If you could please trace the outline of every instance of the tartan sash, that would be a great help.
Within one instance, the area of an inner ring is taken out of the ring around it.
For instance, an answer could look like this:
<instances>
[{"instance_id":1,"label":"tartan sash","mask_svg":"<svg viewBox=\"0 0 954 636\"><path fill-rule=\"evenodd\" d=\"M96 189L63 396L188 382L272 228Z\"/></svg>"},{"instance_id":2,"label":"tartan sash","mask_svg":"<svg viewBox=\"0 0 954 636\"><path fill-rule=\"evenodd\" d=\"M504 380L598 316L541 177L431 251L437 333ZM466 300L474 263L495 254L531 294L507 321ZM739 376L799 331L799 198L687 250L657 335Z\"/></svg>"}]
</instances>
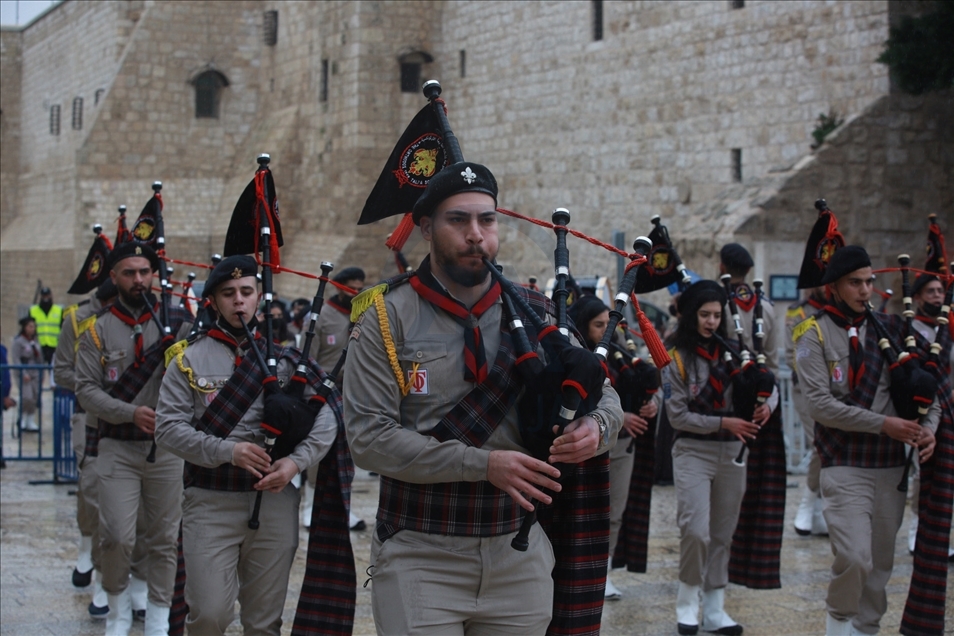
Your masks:
<instances>
[{"instance_id":1,"label":"tartan sash","mask_svg":"<svg viewBox=\"0 0 954 636\"><path fill-rule=\"evenodd\" d=\"M815 422L815 445L822 467L841 465L869 468L881 468L901 466L906 462L905 445L883 434L852 432L827 427ZM864 372L857 380L845 403L864 409L870 409L876 394L884 363L875 328L868 326L862 349L864 357ZM901 330L901 317L879 313L877 317L897 342Z\"/></svg>"},{"instance_id":2,"label":"tartan sash","mask_svg":"<svg viewBox=\"0 0 954 636\"><path fill-rule=\"evenodd\" d=\"M731 546L728 569L730 582L754 589L780 589L780 558L784 521L787 473L781 410L779 405L758 433L757 437L749 442L749 451L746 457L746 488Z\"/></svg>"},{"instance_id":3,"label":"tartan sash","mask_svg":"<svg viewBox=\"0 0 954 636\"><path fill-rule=\"evenodd\" d=\"M100 436L98 427L87 426L85 427L86 437L86 441L84 449L84 457L98 457L98 444Z\"/></svg>"},{"instance_id":4,"label":"tartan sash","mask_svg":"<svg viewBox=\"0 0 954 636\"><path fill-rule=\"evenodd\" d=\"M652 490L655 468L655 426L650 425L646 432L635 438L624 437L621 433L617 443L630 443L635 454L627 501L618 535L616 547L612 559L613 568L626 567L627 571L645 573L647 568L648 544Z\"/></svg>"},{"instance_id":5,"label":"tartan sash","mask_svg":"<svg viewBox=\"0 0 954 636\"><path fill-rule=\"evenodd\" d=\"M263 389L264 372L256 362L254 355L246 353L225 385L214 398L195 427L198 431L223 439L227 437L245 414ZM251 492L258 479L245 469L229 464L223 464L214 468L207 468L185 461L184 476L184 488L194 487L207 489L240 492ZM247 352L250 345L246 342L243 347Z\"/></svg>"},{"instance_id":6,"label":"tartan sash","mask_svg":"<svg viewBox=\"0 0 954 636\"><path fill-rule=\"evenodd\" d=\"M350 499L354 468L345 435L340 392L334 391L327 402L334 410L338 424L338 432L333 449L329 451L319 464L313 503L313 512L310 527L305 572L292 629L293 636L317 635L351 635L356 601L356 572L350 537L349 522Z\"/></svg>"},{"instance_id":7,"label":"tartan sash","mask_svg":"<svg viewBox=\"0 0 954 636\"><path fill-rule=\"evenodd\" d=\"M166 349L173 343L174 338L161 337L140 355L127 367L114 385L109 389L108 394L112 397L131 404L142 388L162 366ZM155 436L144 432L133 423L111 424L99 418L99 437L128 441L152 441ZM187 320L191 321L191 315L182 307L172 306L168 308L171 333L175 334L179 332L183 323ZM104 312L111 312L117 302ZM126 322L125 316L113 313ZM148 308L142 314L148 318Z\"/></svg>"},{"instance_id":8,"label":"tartan sash","mask_svg":"<svg viewBox=\"0 0 954 636\"><path fill-rule=\"evenodd\" d=\"M513 499L488 481L427 484L412 484L381 475L377 533L383 542L402 528L426 533L461 536L495 536L517 531L521 520L520 508ZM523 385L515 370L515 358L509 333L502 326L500 346L486 381L476 386L427 434L442 442L453 439L474 447L481 447L516 403Z\"/></svg>"},{"instance_id":9,"label":"tartan sash","mask_svg":"<svg viewBox=\"0 0 954 636\"><path fill-rule=\"evenodd\" d=\"M716 344L712 354L700 348L696 352L709 362L709 379L700 389L698 394L688 402L687 407L690 412L703 415L721 415L732 416L732 412L728 410L723 393L730 387L731 375L726 363L722 358L720 345ZM738 441L737 437L727 430L722 430L709 434L690 433L683 431L676 430L674 435L676 439L681 438L687 438L708 441L727 442Z\"/></svg>"},{"instance_id":10,"label":"tartan sash","mask_svg":"<svg viewBox=\"0 0 954 636\"><path fill-rule=\"evenodd\" d=\"M919 522L909 592L902 616L900 632L906 636L939 636L945 633L945 612L947 600L947 578L949 567L947 560L950 538L952 511L954 507L954 405L950 399L952 388L948 369L935 369L934 374L938 382L938 398L941 408L941 419L937 429L935 450L930 460L920 465ZM941 350L945 358L950 346L950 338L943 335L948 331L942 328L937 331L937 341L947 346ZM919 346L923 341L918 334Z\"/></svg>"}]
</instances>

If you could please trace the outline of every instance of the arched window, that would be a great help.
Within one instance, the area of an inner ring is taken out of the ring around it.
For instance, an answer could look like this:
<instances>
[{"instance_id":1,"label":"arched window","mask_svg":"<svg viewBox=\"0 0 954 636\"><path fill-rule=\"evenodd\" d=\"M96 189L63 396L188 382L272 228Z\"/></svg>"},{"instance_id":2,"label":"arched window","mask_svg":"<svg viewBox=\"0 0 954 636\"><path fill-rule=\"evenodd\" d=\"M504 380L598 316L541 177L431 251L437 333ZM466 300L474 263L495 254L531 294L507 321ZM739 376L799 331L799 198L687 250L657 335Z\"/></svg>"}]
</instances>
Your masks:
<instances>
[{"instance_id":1,"label":"arched window","mask_svg":"<svg viewBox=\"0 0 954 636\"><path fill-rule=\"evenodd\" d=\"M195 118L218 118L222 89L230 84L227 79L221 72L213 70L206 70L195 77L192 82L195 87Z\"/></svg>"},{"instance_id":2,"label":"arched window","mask_svg":"<svg viewBox=\"0 0 954 636\"><path fill-rule=\"evenodd\" d=\"M423 64L429 63L433 62L433 57L428 53L421 51L413 51L399 56L399 60L401 73L401 91L407 93L416 93L420 92L422 84L421 79L421 71Z\"/></svg>"}]
</instances>

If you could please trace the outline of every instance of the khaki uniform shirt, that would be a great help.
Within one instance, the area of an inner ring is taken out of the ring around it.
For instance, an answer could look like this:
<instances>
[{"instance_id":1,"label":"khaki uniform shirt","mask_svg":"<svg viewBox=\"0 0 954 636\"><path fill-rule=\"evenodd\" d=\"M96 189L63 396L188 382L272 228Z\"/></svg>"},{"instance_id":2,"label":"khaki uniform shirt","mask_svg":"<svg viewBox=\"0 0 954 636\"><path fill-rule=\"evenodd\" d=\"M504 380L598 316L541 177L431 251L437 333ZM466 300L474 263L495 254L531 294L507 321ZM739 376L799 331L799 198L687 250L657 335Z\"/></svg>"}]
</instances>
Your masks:
<instances>
[{"instance_id":1,"label":"khaki uniform shirt","mask_svg":"<svg viewBox=\"0 0 954 636\"><path fill-rule=\"evenodd\" d=\"M324 371L329 372L333 369L348 341L349 336L350 316L343 313L336 308L331 306L326 302L323 307L316 328L314 357Z\"/></svg>"},{"instance_id":2,"label":"khaki uniform shirt","mask_svg":"<svg viewBox=\"0 0 954 636\"><path fill-rule=\"evenodd\" d=\"M109 311L99 316L92 330L85 332L81 337L76 360L76 395L82 407L93 416L112 424L132 423L136 407L143 405L155 409L162 377L162 364L144 385L130 404L110 396L108 392L135 358L135 344L133 328L123 322ZM149 320L141 325L143 336L143 352L147 350L162 337L154 320ZM191 329L191 322L184 321L176 338L183 339ZM142 307L133 315L139 315L148 308ZM101 348L91 335L94 331Z\"/></svg>"},{"instance_id":3,"label":"khaki uniform shirt","mask_svg":"<svg viewBox=\"0 0 954 636\"><path fill-rule=\"evenodd\" d=\"M410 377L414 364L418 365L416 379L407 395L402 396L386 352L376 308L372 305L361 317L352 331L345 371L344 394L345 418L349 444L356 464L390 477L411 483L432 483L487 480L489 453L494 450L513 450L526 453L519 436L516 408L512 408L482 447L476 448L455 440L442 442L421 433L432 429L475 385L464 381L464 335L462 327L450 316L422 298L407 284L394 289L384 297L390 329L403 379ZM499 298L479 319L488 365L492 365L499 347L502 303ZM616 438L623 419L619 399L607 380L597 409L608 425L611 444Z\"/></svg>"},{"instance_id":4,"label":"khaki uniform shirt","mask_svg":"<svg viewBox=\"0 0 954 636\"><path fill-rule=\"evenodd\" d=\"M883 366L876 394L870 409L865 409L845 403L850 394L848 379L850 345L847 330L836 325L827 314L816 319L817 328L809 328L797 340L795 354L801 388L811 417L817 422L827 427L853 432L881 434L885 416L897 416L889 395L890 377L887 362ZM940 416L940 407L936 399L922 423L935 432ZM868 327L867 320L859 330L859 338L863 344Z\"/></svg>"},{"instance_id":5,"label":"khaki uniform shirt","mask_svg":"<svg viewBox=\"0 0 954 636\"><path fill-rule=\"evenodd\" d=\"M231 462L234 446L241 441L263 446L265 437L261 427L264 403L263 393L259 394L226 438L222 438L197 430L196 426L221 388L225 386L235 370L235 352L231 347L210 337L201 336L192 344L188 345L181 358L175 357L170 362L162 382L157 410L156 433L156 444L193 464L207 468L214 468ZM298 466L299 472L321 460L335 440L337 432L337 422L331 409L322 407L307 438L300 443L289 457ZM290 361L283 359L278 364L278 377L284 386L293 373L294 367ZM305 394L314 395L310 387Z\"/></svg>"},{"instance_id":6,"label":"khaki uniform shirt","mask_svg":"<svg viewBox=\"0 0 954 636\"><path fill-rule=\"evenodd\" d=\"M705 415L689 411L689 404L709 381L710 365L705 359L679 351L678 355L683 359L686 378L674 362L667 366L663 371L663 382L669 384L666 388L666 410L672 427L676 430L705 435L719 432L721 425L722 415ZM723 392L726 413L732 411L732 385L728 382Z\"/></svg>"},{"instance_id":7,"label":"khaki uniform shirt","mask_svg":"<svg viewBox=\"0 0 954 636\"><path fill-rule=\"evenodd\" d=\"M88 301L64 310L64 324L59 335L56 352L53 361L53 369L54 379L57 385L70 391L75 391L75 361L79 344L76 330L83 321L97 313L101 308L101 302L93 296Z\"/></svg>"}]
</instances>

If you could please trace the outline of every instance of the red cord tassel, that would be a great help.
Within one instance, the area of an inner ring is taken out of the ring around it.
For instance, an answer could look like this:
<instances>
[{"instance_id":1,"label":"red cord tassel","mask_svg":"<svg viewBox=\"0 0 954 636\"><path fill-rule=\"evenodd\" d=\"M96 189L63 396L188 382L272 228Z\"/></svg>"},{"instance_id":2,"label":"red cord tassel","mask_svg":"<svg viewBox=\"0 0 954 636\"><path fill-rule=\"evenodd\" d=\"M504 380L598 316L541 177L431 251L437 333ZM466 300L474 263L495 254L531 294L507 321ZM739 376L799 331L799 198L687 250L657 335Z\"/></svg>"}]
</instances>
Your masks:
<instances>
[{"instance_id":1,"label":"red cord tassel","mask_svg":"<svg viewBox=\"0 0 954 636\"><path fill-rule=\"evenodd\" d=\"M384 245L393 251L400 251L404 246L411 234L415 226L411 213L407 213L401 220L397 227L392 233Z\"/></svg>"}]
</instances>

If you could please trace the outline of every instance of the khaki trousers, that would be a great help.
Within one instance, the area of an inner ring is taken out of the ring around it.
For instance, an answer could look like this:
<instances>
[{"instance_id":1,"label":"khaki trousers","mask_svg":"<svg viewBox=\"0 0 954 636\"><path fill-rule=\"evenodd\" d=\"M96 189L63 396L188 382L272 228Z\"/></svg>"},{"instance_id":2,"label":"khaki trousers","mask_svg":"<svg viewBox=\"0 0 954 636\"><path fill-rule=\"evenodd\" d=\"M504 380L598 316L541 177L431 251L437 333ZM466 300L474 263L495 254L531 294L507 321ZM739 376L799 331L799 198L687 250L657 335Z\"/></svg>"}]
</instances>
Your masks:
<instances>
[{"instance_id":1,"label":"khaki trousers","mask_svg":"<svg viewBox=\"0 0 954 636\"><path fill-rule=\"evenodd\" d=\"M513 534L490 537L468 537L435 535L403 530L382 543L375 532L371 545L372 581L372 608L378 636L543 635L552 616L553 586L551 575L554 564L553 547L537 523L529 534L530 548L524 553L510 547Z\"/></svg>"},{"instance_id":2,"label":"khaki trousers","mask_svg":"<svg viewBox=\"0 0 954 636\"><path fill-rule=\"evenodd\" d=\"M726 587L728 583L728 565L732 536L736 527L742 500L746 489L746 468L732 464L741 447L741 442L722 442L677 438L673 446L673 471L677 500L677 523L680 530L680 552L679 581L691 586L702 586L704 591Z\"/></svg>"},{"instance_id":3,"label":"khaki trousers","mask_svg":"<svg viewBox=\"0 0 954 636\"><path fill-rule=\"evenodd\" d=\"M137 519L143 510L141 543L146 551L145 570L149 600L158 606L171 607L177 561L177 539L181 516L183 460L161 448L157 448L155 464L146 461L152 442L134 442L102 438L99 443L98 471L100 479L99 491L101 564L104 589L110 594L119 595L128 585L134 548L137 542Z\"/></svg>"},{"instance_id":4,"label":"khaki trousers","mask_svg":"<svg viewBox=\"0 0 954 636\"><path fill-rule=\"evenodd\" d=\"M823 513L828 526L831 545L834 558L826 603L829 614L837 620L852 620L856 629L868 634L876 633L887 606L886 586L892 572L896 536L903 518L906 494L897 490L904 467L872 469L843 466L821 468L820 484L824 504Z\"/></svg>"},{"instance_id":5,"label":"khaki trousers","mask_svg":"<svg viewBox=\"0 0 954 636\"><path fill-rule=\"evenodd\" d=\"M281 493L264 492L262 499L258 530L250 530L248 526L257 492L215 491L192 487L185 490L183 504L183 547L186 570L185 598L189 608L187 626L190 634L212 635L223 634L234 619L234 604L237 599L241 606L240 619L246 636L280 634L290 571L299 540L298 525L299 491L289 484Z\"/></svg>"},{"instance_id":6,"label":"khaki trousers","mask_svg":"<svg viewBox=\"0 0 954 636\"><path fill-rule=\"evenodd\" d=\"M610 518L609 557L611 562L618 539L618 535L627 503L634 464L635 453L627 453L626 450L633 438L624 436L619 438L610 452Z\"/></svg>"}]
</instances>

